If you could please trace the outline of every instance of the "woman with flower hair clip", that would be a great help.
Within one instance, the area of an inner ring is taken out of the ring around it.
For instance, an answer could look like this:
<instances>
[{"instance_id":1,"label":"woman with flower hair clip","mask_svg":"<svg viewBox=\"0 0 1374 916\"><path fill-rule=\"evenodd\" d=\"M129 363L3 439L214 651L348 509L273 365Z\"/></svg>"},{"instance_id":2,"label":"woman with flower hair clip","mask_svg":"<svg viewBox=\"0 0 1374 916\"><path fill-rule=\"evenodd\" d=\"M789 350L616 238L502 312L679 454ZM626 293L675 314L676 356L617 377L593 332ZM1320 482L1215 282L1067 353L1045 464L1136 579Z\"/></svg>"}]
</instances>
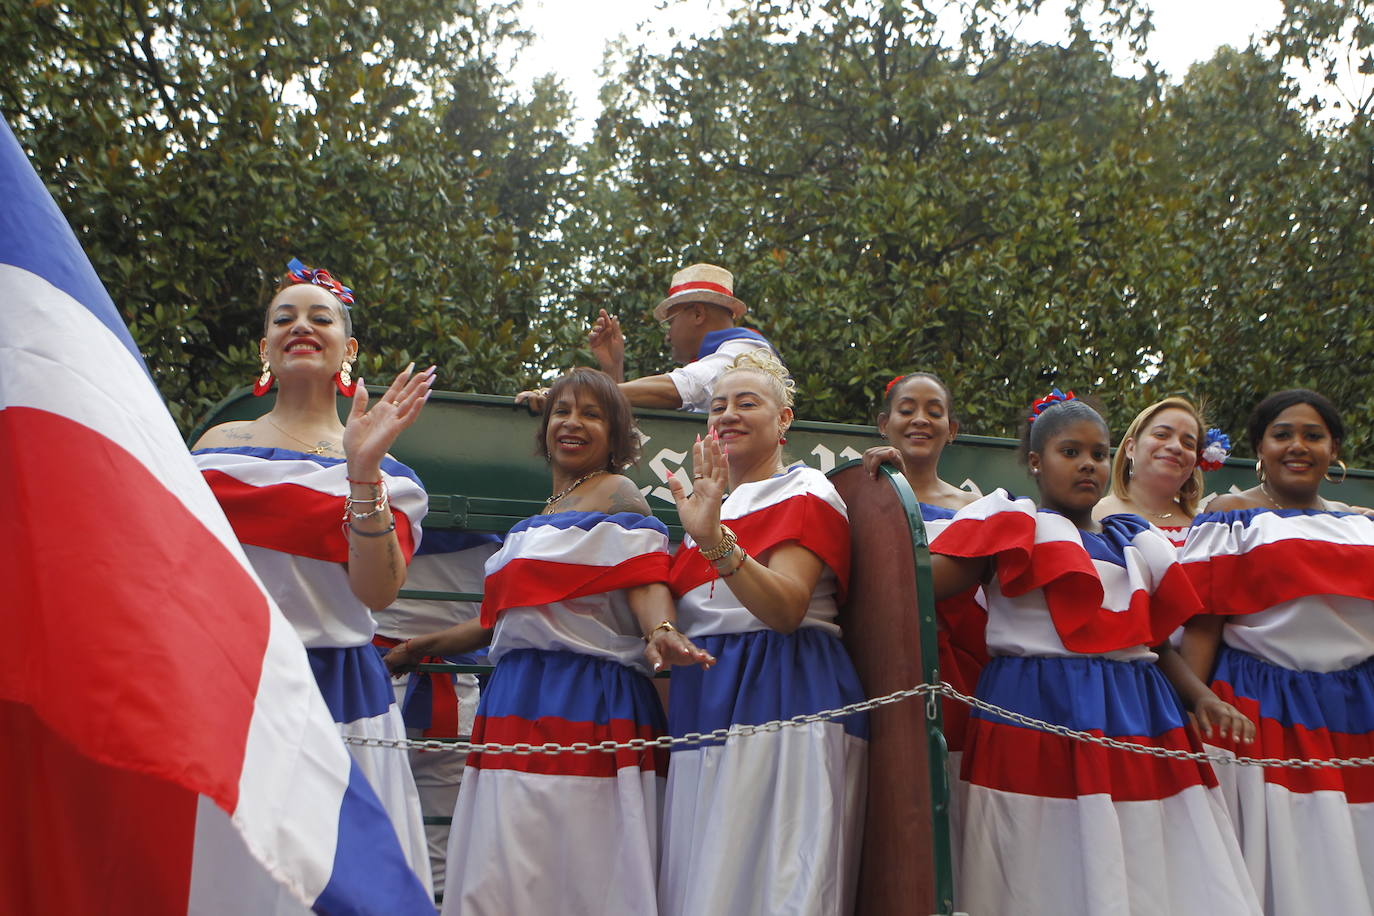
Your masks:
<instances>
[{"instance_id":1,"label":"woman with flower hair clip","mask_svg":"<svg viewBox=\"0 0 1374 916\"><path fill-rule=\"evenodd\" d=\"M1039 491L1041 506L998 490L962 509L932 544L932 568L937 599L982 583L988 610L987 643L991 658L978 683L977 696L996 706L1078 731L1173 751L1196 751L1201 746L1186 727L1185 704L1205 727L1248 735L1250 725L1189 672L1167 643L1167 635L1200 608L1168 539L1137 515L1091 516L1108 477L1109 436L1103 418L1083 401L1056 391L1034 403L1022 439L1021 456ZM975 914L1120 914L1256 914L1259 909L1208 765L1103 748L976 711L971 721L962 769L968 788L958 908Z\"/></svg>"},{"instance_id":2,"label":"woman with flower hair clip","mask_svg":"<svg viewBox=\"0 0 1374 916\"><path fill-rule=\"evenodd\" d=\"M1160 528L1176 546L1181 546L1198 507L1203 490L1203 471L1220 468L1229 452L1230 439L1218 429L1209 429L1204 440L1202 418L1192 403L1182 397L1170 397L1150 405L1140 412L1128 427L1118 447L1112 463L1109 493L1094 510L1094 517L1100 519L1112 514L1129 513L1138 515Z\"/></svg>"},{"instance_id":3,"label":"woman with flower hair clip","mask_svg":"<svg viewBox=\"0 0 1374 916\"><path fill-rule=\"evenodd\" d=\"M304 644L320 690L342 735L403 740L407 734L384 666L371 644L376 627L370 609L383 609L395 600L421 533L420 523L427 510L427 495L414 472L387 454L398 435L415 421L433 386L433 370L404 369L375 404L351 370L359 344L352 334L353 293L323 269L311 269L294 259L266 310L260 347L263 369L254 390L259 396L277 384L276 404L256 420L224 423L209 429L194 446L193 455L262 582ZM390 748L351 745L349 751L389 815L407 861L427 892L432 882L417 790L405 755ZM244 912L300 912L282 888L245 887L235 889ZM339 420L336 392L352 399L346 423Z\"/></svg>"}]
</instances>

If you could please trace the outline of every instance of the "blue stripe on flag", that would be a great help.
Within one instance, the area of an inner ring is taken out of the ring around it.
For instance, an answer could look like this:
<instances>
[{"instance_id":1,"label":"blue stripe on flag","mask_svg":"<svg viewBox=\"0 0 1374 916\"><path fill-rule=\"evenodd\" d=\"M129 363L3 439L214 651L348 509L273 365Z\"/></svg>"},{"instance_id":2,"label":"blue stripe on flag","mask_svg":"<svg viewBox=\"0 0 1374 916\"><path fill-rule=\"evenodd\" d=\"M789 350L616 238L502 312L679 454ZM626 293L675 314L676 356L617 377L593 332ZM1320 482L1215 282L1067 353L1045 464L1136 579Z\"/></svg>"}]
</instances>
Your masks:
<instances>
[{"instance_id":1,"label":"blue stripe on flag","mask_svg":"<svg viewBox=\"0 0 1374 916\"><path fill-rule=\"evenodd\" d=\"M357 764L350 759L349 781L340 807L333 869L329 881L313 905L314 912L334 916L381 916L373 904L379 900L388 900L387 913L433 916L435 907L420 881L401 854L385 811ZM380 833L384 830L391 830L391 838Z\"/></svg>"},{"instance_id":2,"label":"blue stripe on flag","mask_svg":"<svg viewBox=\"0 0 1374 916\"><path fill-rule=\"evenodd\" d=\"M76 240L68 223L34 170L6 123L0 120L0 202L0 262L28 271L67 293L95 315L128 350L147 372L146 366L114 304Z\"/></svg>"}]
</instances>

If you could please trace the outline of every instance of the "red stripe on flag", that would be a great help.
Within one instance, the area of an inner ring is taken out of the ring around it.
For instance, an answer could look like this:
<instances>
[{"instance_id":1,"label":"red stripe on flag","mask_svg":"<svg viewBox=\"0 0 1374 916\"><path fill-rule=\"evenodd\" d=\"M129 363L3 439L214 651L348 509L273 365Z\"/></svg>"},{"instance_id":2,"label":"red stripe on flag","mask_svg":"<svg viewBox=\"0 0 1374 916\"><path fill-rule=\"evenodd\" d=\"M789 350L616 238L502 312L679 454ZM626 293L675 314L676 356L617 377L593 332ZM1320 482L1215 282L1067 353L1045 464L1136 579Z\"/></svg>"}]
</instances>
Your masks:
<instances>
[{"instance_id":1,"label":"red stripe on flag","mask_svg":"<svg viewBox=\"0 0 1374 916\"><path fill-rule=\"evenodd\" d=\"M1079 742L1038 730L975 718L970 720L962 776L970 783L994 789L1049 798L1070 798L1094 794L1107 794L1115 801L1141 801L1168 798L1192 786L1216 786L1216 778L1209 767L1188 761L1157 759L1146 755ZM1146 746L1194 751L1200 749L1185 730L1178 727L1153 738L1136 736L1119 739Z\"/></svg>"},{"instance_id":2,"label":"red stripe on flag","mask_svg":"<svg viewBox=\"0 0 1374 916\"><path fill-rule=\"evenodd\" d=\"M0 801L0 913L34 916L66 916L78 913L138 913L142 916L185 916L189 894L197 796L182 786L141 773L101 765L80 754L75 747L46 726L28 706L0 700L0 728L9 752L0 754L0 781L9 788ZM179 736L166 735L162 747L174 748ZM81 665L81 659L68 657L66 663Z\"/></svg>"},{"instance_id":3,"label":"red stripe on flag","mask_svg":"<svg viewBox=\"0 0 1374 916\"><path fill-rule=\"evenodd\" d=\"M344 498L292 483L257 486L243 482L219 469L207 469L202 472L229 520L238 539L242 543L304 557L343 564L348 561L349 547L342 525ZM398 543L408 564L415 550L413 531L406 515L392 506Z\"/></svg>"},{"instance_id":4,"label":"red stripe on flag","mask_svg":"<svg viewBox=\"0 0 1374 916\"><path fill-rule=\"evenodd\" d=\"M632 557L612 567L565 563L528 558L518 558L507 563L499 570L485 579L480 621L484 627L493 627L501 611L514 607L534 607L579 597L667 580L669 559L666 553L656 552Z\"/></svg>"},{"instance_id":5,"label":"red stripe on flag","mask_svg":"<svg viewBox=\"0 0 1374 916\"><path fill-rule=\"evenodd\" d=\"M579 742L593 744L605 741L625 742L638 738L649 740L657 738L660 734L649 725L638 725L629 719L613 719L604 724L545 717L532 721L515 716L478 717L473 726L472 743L529 744L557 743L565 746ZM553 754L542 753L522 754L472 751L466 766L488 770L500 769L542 774L611 777L621 768L632 767L666 776L669 755L665 748L640 750L620 750L615 752L593 751L583 754L568 752Z\"/></svg>"},{"instance_id":6,"label":"red stripe on flag","mask_svg":"<svg viewBox=\"0 0 1374 916\"><path fill-rule=\"evenodd\" d=\"M809 493L802 493L735 519L728 519L724 522L736 535L739 545L751 556L757 557L784 543L796 542L818 556L836 575L838 582L838 600L843 601L849 579L850 563L849 525L846 518L821 498ZM673 558L669 585L675 597L680 597L690 590L717 578L716 570L701 556L699 548L683 544Z\"/></svg>"},{"instance_id":7,"label":"red stripe on flag","mask_svg":"<svg viewBox=\"0 0 1374 916\"><path fill-rule=\"evenodd\" d=\"M43 410L12 407L0 411L0 471L12 500L0 556L0 579L7 585L5 630L23 636L23 645L0 670L0 698L30 707L41 721L92 760L161 778L211 797L228 812L236 807L246 738L253 712L270 625L268 602L249 573L210 531L130 453L87 427ZM65 829L87 829L77 822Z\"/></svg>"}]
</instances>

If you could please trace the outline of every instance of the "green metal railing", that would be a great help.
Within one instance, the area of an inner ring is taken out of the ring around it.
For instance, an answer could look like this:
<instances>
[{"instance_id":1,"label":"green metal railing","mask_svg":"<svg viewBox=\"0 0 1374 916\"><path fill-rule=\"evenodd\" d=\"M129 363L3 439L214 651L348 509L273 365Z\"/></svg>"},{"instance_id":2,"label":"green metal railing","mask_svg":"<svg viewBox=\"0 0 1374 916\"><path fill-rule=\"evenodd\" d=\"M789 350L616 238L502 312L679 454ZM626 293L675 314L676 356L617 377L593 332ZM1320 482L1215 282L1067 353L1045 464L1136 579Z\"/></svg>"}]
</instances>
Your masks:
<instances>
[{"instance_id":1,"label":"green metal railing","mask_svg":"<svg viewBox=\"0 0 1374 916\"><path fill-rule=\"evenodd\" d=\"M937 913L954 913L954 880L949 816L951 792L948 775L948 749L943 727L942 704L932 698L925 717L932 812L931 839ZM884 466L885 476L895 490L905 512L910 533L914 565L916 572L916 589L921 650L921 670L924 683L937 685L940 681L937 623L931 560L926 532L917 497L904 476L890 468Z\"/></svg>"}]
</instances>

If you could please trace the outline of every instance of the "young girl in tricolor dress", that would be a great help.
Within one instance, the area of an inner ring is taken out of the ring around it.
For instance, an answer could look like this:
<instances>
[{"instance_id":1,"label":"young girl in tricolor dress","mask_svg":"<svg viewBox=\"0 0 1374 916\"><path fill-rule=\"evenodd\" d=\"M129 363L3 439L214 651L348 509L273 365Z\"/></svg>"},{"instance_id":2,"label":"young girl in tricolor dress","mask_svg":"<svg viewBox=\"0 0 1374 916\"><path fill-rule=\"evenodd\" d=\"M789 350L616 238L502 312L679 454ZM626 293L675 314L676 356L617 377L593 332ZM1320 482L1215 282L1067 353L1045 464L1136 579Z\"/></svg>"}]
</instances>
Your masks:
<instances>
[{"instance_id":1,"label":"young girl in tricolor dress","mask_svg":"<svg viewBox=\"0 0 1374 916\"><path fill-rule=\"evenodd\" d=\"M1298 388L1273 394L1254 408L1247 432L1256 456L1257 486L1243 492L1218 496L1194 522L1180 557L1211 615L1189 621L1181 652L1198 675L1211 680L1213 689L1259 723L1259 740L1246 746L1219 736L1211 741L1223 750L1258 757L1319 759L1374 756L1374 521L1344 504L1323 498L1318 488L1334 463L1345 469L1339 458L1344 432L1338 412L1324 396ZM1245 858L1267 914L1274 916L1325 913L1359 916L1374 914L1374 769L1230 768L1217 768Z\"/></svg>"},{"instance_id":2,"label":"young girl in tricolor dress","mask_svg":"<svg viewBox=\"0 0 1374 916\"><path fill-rule=\"evenodd\" d=\"M692 491L674 478L670 483L687 536L673 561L670 580L683 630L720 661L710 672L684 668L674 672L669 707L670 731L675 735L771 721L838 707L864 699L857 675L838 637L837 603L846 588L850 551L846 506L825 476L809 467L785 468L781 449L792 418L790 380L772 353L758 348L738 357L713 386L706 439L694 445ZM761 914L846 914L853 906L865 788L868 729L864 714L672 750L669 772L659 904L662 914Z\"/></svg>"},{"instance_id":3,"label":"young girl in tricolor dress","mask_svg":"<svg viewBox=\"0 0 1374 916\"><path fill-rule=\"evenodd\" d=\"M1036 403L1022 445L1025 464L1040 493L1041 506L999 490L962 509L932 544L937 598L983 583L988 612L987 643L991 657L978 683L977 696L1000 707L1079 730L1155 747L1194 751L1199 746L1186 727L1185 704L1205 728L1248 734L1248 723L1193 676L1167 645L1167 635L1199 608L1169 540L1136 515L1116 515L1094 522L1091 512L1106 484L1110 443L1105 422L1089 405L1056 392ZM1105 749L975 711L970 724L963 764L967 788L959 909L978 914L1199 914L1256 914L1258 908L1208 765Z\"/></svg>"}]
</instances>

